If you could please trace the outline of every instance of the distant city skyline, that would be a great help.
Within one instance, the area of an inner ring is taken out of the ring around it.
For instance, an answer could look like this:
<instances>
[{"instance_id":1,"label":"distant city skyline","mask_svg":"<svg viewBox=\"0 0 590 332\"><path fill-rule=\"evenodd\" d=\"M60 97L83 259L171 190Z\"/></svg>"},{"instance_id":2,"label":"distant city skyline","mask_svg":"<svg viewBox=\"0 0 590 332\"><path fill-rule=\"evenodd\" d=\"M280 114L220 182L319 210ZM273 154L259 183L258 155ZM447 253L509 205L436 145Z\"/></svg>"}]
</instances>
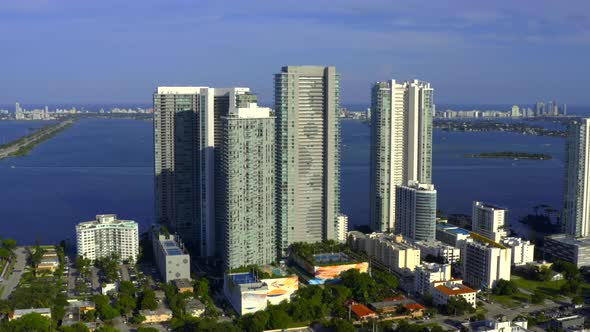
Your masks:
<instances>
[{"instance_id":1,"label":"distant city skyline","mask_svg":"<svg viewBox=\"0 0 590 332\"><path fill-rule=\"evenodd\" d=\"M164 3L153 0L82 2L70 0L25 0L0 3L0 41L12 51L4 53L0 68L5 78L0 84L0 104L28 100L32 103L93 103L105 100L121 103L150 103L149 95L158 86L172 85L179 86L209 82L213 86L248 86L258 95L262 105L269 105L273 97L273 73L283 65L311 65L336 66L341 74L341 104L370 102L369 88L373 82L394 77L403 80L419 79L430 82L437 87L437 101L442 104L464 103L493 104L534 102L554 98L570 105L590 105L590 99L582 88L590 74L586 59L590 46L590 2L572 1L565 4L549 1L520 2L500 1L482 3L463 0L448 2L393 3L385 0L365 1L342 0L336 5L327 1L214 1L191 2L175 0Z\"/></svg>"}]
</instances>

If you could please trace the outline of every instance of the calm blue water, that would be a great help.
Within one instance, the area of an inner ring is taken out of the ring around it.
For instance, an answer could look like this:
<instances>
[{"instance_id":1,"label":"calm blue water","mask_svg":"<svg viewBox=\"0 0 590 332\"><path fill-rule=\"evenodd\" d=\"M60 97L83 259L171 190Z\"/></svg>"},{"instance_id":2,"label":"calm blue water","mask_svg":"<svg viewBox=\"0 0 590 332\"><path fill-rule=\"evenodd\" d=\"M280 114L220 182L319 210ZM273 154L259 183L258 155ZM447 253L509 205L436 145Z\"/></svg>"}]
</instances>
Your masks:
<instances>
[{"instance_id":1,"label":"calm blue water","mask_svg":"<svg viewBox=\"0 0 590 332\"><path fill-rule=\"evenodd\" d=\"M71 128L36 147L27 157L0 160L0 235L13 237L22 243L32 243L38 239L42 243L56 242L67 237L74 239L74 225L81 221L92 220L97 213L116 213L122 218L136 219L144 226L153 222L152 122L131 120L102 120L90 119L80 121Z\"/></svg>"},{"instance_id":2,"label":"calm blue water","mask_svg":"<svg viewBox=\"0 0 590 332\"><path fill-rule=\"evenodd\" d=\"M137 220L144 229L153 222L153 172L152 123L147 121L86 119L78 122L71 128L38 146L26 157L0 160L0 236L15 237L20 243L32 243L38 239L42 243L56 242L67 237L74 239L74 225L79 222L93 219L96 214L116 212L120 217ZM438 191L439 207L447 212L470 214L472 201L477 199L506 206L511 210L511 218L515 219L529 212L534 205L544 203L560 209L562 196L564 140L557 138L526 136L507 133L448 133L434 130L433 180ZM341 208L353 225L368 224L369 166L370 127L357 121L342 121L342 143ZM464 158L463 154L502 150L550 153L555 159L548 161L520 161ZM9 121L0 123L0 135L13 135L31 126L31 122L23 123Z\"/></svg>"}]
</instances>

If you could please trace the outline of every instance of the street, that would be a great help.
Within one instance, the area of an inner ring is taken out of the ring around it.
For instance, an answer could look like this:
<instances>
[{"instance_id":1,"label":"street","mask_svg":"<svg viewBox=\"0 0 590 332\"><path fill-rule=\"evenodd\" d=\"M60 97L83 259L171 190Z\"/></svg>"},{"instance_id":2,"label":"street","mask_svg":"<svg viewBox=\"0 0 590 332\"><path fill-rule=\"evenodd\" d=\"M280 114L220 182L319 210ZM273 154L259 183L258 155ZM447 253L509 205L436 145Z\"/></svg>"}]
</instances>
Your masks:
<instances>
[{"instance_id":1,"label":"street","mask_svg":"<svg viewBox=\"0 0 590 332\"><path fill-rule=\"evenodd\" d=\"M12 272L8 277L8 278L0 283L0 286L4 286L4 290L1 294L0 299L7 299L13 291L17 286L20 280L26 266L27 254L26 248L22 247L18 247L14 250L16 257L16 262L14 268Z\"/></svg>"}]
</instances>

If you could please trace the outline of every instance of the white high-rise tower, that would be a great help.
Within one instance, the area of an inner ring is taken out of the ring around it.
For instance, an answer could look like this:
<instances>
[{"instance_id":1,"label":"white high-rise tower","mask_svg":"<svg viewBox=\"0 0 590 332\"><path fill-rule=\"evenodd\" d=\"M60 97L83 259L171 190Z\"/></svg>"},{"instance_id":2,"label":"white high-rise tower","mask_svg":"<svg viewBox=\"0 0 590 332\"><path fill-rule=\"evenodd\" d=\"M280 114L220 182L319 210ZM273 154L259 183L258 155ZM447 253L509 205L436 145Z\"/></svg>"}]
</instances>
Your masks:
<instances>
[{"instance_id":1,"label":"white high-rise tower","mask_svg":"<svg viewBox=\"0 0 590 332\"><path fill-rule=\"evenodd\" d=\"M590 143L590 117L571 123L568 129L568 134L566 142L566 173L563 218L563 224L565 233L575 237L586 237L590 235L590 159L590 155L589 151Z\"/></svg>"},{"instance_id":2,"label":"white high-rise tower","mask_svg":"<svg viewBox=\"0 0 590 332\"><path fill-rule=\"evenodd\" d=\"M370 225L373 231L394 231L396 204L396 185L406 185L411 181L427 184L431 184L432 152L432 118L434 109L433 94L433 89L429 83L416 80L400 83L393 80L375 83L372 89L371 122L370 212Z\"/></svg>"}]
</instances>

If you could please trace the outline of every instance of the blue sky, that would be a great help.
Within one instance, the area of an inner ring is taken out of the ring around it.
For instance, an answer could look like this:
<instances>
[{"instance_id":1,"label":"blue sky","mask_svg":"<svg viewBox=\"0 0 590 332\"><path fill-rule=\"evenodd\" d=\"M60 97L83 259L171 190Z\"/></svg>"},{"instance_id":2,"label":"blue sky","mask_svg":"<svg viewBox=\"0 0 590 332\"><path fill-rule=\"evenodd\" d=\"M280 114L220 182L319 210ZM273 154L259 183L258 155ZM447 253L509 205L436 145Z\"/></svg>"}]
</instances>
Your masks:
<instances>
[{"instance_id":1,"label":"blue sky","mask_svg":"<svg viewBox=\"0 0 590 332\"><path fill-rule=\"evenodd\" d=\"M437 103L510 104L552 99L571 104L590 104L588 89L590 73L590 1L409 1L327 0L219 1L147 0L0 0L0 105L18 101L24 103L149 102L157 85L247 86L260 95L263 102L271 103L273 95L272 75L284 65L319 64L336 66L341 75L342 103L368 103L370 84L375 81L394 78L400 80L416 78L433 82Z\"/></svg>"}]
</instances>

